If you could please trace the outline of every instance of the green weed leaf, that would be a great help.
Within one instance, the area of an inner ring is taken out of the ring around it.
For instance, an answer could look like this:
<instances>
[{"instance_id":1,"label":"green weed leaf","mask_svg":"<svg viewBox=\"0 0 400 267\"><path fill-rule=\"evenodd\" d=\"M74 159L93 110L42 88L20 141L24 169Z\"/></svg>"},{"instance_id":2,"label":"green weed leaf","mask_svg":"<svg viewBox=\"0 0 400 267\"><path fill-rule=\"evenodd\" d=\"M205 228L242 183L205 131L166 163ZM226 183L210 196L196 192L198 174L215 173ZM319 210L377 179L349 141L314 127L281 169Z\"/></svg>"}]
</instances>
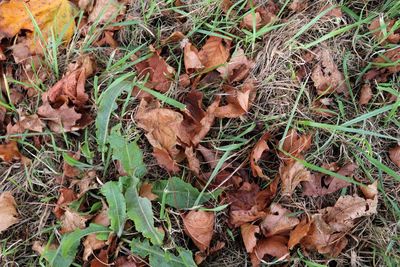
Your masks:
<instances>
[{"instance_id":1,"label":"green weed leaf","mask_svg":"<svg viewBox=\"0 0 400 267\"><path fill-rule=\"evenodd\" d=\"M164 234L156 229L154 226L154 221L152 207L151 202L147 198L143 198L139 196L136 187L129 187L126 192L125 196L127 207L127 215L134 223L136 230L142 233L145 237L150 239L153 244L157 244L161 245L163 242Z\"/></svg>"},{"instance_id":2,"label":"green weed leaf","mask_svg":"<svg viewBox=\"0 0 400 267\"><path fill-rule=\"evenodd\" d=\"M192 267L197 266L193 260L193 257L191 252L182 248L178 247L177 248L179 255L178 257L170 252L164 250L160 247L156 245L150 245L147 239L142 242L138 239L133 239L131 243L131 249L133 253L139 256L144 258L149 257L149 266L166 267Z\"/></svg>"},{"instance_id":3,"label":"green weed leaf","mask_svg":"<svg viewBox=\"0 0 400 267\"><path fill-rule=\"evenodd\" d=\"M109 210L108 215L110 219L111 223L111 228L117 235L119 238L122 234L123 230L126 219L126 205L125 200L118 182L110 181L103 185L101 189L101 193L105 196L109 205Z\"/></svg>"}]
</instances>

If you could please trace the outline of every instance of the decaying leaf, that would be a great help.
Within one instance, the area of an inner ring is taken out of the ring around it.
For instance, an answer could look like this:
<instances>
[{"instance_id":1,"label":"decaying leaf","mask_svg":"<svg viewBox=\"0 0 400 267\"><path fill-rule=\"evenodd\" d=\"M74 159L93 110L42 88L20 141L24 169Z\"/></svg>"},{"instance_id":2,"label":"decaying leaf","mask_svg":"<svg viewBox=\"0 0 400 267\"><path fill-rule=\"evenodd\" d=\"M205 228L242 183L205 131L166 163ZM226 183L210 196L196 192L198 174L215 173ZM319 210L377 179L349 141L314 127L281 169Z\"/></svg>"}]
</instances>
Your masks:
<instances>
[{"instance_id":1,"label":"decaying leaf","mask_svg":"<svg viewBox=\"0 0 400 267\"><path fill-rule=\"evenodd\" d=\"M6 192L1 193L0 198L0 218L1 216L0 225L0 233L2 232L14 224L18 223L19 219L16 217L18 217L18 213L16 209L17 204L16 203L13 196L12 196L11 192L6 191Z\"/></svg>"},{"instance_id":2,"label":"decaying leaf","mask_svg":"<svg viewBox=\"0 0 400 267\"><path fill-rule=\"evenodd\" d=\"M280 234L283 234L288 232L296 226L300 221L295 217L291 217L290 214L291 212L285 208L284 208L279 204L273 203L270 208L267 214L261 223L260 227L265 237L269 237Z\"/></svg>"},{"instance_id":3,"label":"decaying leaf","mask_svg":"<svg viewBox=\"0 0 400 267\"><path fill-rule=\"evenodd\" d=\"M311 79L312 79L319 95L324 95L329 94L334 92L339 93L343 93L348 96L348 91L343 74L339 70L331 55L329 50L326 48L317 48L314 52L316 55L317 63L314 67L311 75Z\"/></svg>"},{"instance_id":4,"label":"decaying leaf","mask_svg":"<svg viewBox=\"0 0 400 267\"><path fill-rule=\"evenodd\" d=\"M233 53L229 62L225 65L217 68L217 71L220 73L224 80L226 80L230 83L237 82L244 80L248 76L250 71L253 67L254 63L252 61L248 60L246 56L243 49L239 48Z\"/></svg>"},{"instance_id":5,"label":"decaying leaf","mask_svg":"<svg viewBox=\"0 0 400 267\"><path fill-rule=\"evenodd\" d=\"M254 248L255 247L257 243L257 239L256 234L260 233L260 228L258 225L248 224L250 223L246 223L242 225L241 226L241 233L242 237L246 250L248 253L252 253Z\"/></svg>"},{"instance_id":6,"label":"decaying leaf","mask_svg":"<svg viewBox=\"0 0 400 267\"><path fill-rule=\"evenodd\" d=\"M23 30L27 31L26 36L19 39L17 44L12 47L16 60L20 61L34 54L43 54L43 48L47 45L42 43L52 36L52 33L58 34L63 32L62 38L65 42L69 42L73 35L75 27L74 18L74 9L70 1L66 0L34 0L28 1L13 0L0 2L0 40L4 38L12 38ZM35 27L30 16L34 17L35 21L41 32L42 40L36 32Z\"/></svg>"},{"instance_id":7,"label":"decaying leaf","mask_svg":"<svg viewBox=\"0 0 400 267\"><path fill-rule=\"evenodd\" d=\"M371 86L370 84L364 84L361 89L360 93L359 102L360 105L367 105L371 99L373 95L372 91Z\"/></svg>"},{"instance_id":8,"label":"decaying leaf","mask_svg":"<svg viewBox=\"0 0 400 267\"><path fill-rule=\"evenodd\" d=\"M276 16L279 11L279 9L278 5L273 2L275 1L268 1L268 2L255 8L255 12L250 13L245 16L241 25L249 30L252 30L255 25L256 30L264 26L272 23L276 21L277 17ZM253 7L254 3L251 1L252 2L248 2L248 7Z\"/></svg>"},{"instance_id":9,"label":"decaying leaf","mask_svg":"<svg viewBox=\"0 0 400 267\"><path fill-rule=\"evenodd\" d=\"M117 16L125 13L126 8L124 4L119 2L123 2L125 1L113 0L99 0L93 1L79 0L79 7L87 10L90 14L88 20L89 22L104 23L108 22L111 20L116 20Z\"/></svg>"},{"instance_id":10,"label":"decaying leaf","mask_svg":"<svg viewBox=\"0 0 400 267\"><path fill-rule=\"evenodd\" d=\"M172 43L176 43L179 42L185 38L185 36L182 32L178 31L174 32L169 36L168 37L161 40L161 44L164 45Z\"/></svg>"},{"instance_id":11,"label":"decaying leaf","mask_svg":"<svg viewBox=\"0 0 400 267\"><path fill-rule=\"evenodd\" d=\"M288 240L287 237L281 236L271 236L273 237L266 238L259 241L258 241L256 246L253 252L250 256L251 257L251 261L254 267L259 266L262 259L267 255L272 256L278 258L286 257L289 255L289 251L287 245Z\"/></svg>"},{"instance_id":12,"label":"decaying leaf","mask_svg":"<svg viewBox=\"0 0 400 267\"><path fill-rule=\"evenodd\" d=\"M209 246L211 242L213 236L215 216L213 212L209 212L200 210L198 211L192 210L187 214L182 216L183 220L185 233L191 238L200 251L205 251Z\"/></svg>"},{"instance_id":13,"label":"decaying leaf","mask_svg":"<svg viewBox=\"0 0 400 267\"><path fill-rule=\"evenodd\" d=\"M259 140L253 148L250 154L250 164L253 176L257 177L267 178L267 177L263 172L261 168L257 163L261 158L261 157L264 152L268 152L270 150L268 146L267 141L271 138L271 134L269 133L265 133Z\"/></svg>"},{"instance_id":14,"label":"decaying leaf","mask_svg":"<svg viewBox=\"0 0 400 267\"><path fill-rule=\"evenodd\" d=\"M332 176L326 175L322 173L318 173L311 176L311 180L306 182L302 183L303 189L303 194L309 196L320 196L328 194L335 192L340 189L341 189L350 185L349 182ZM340 175L351 178L354 174L354 172L358 166L353 163L346 163L341 167L336 163L324 164L322 167L330 171L335 172Z\"/></svg>"},{"instance_id":15,"label":"decaying leaf","mask_svg":"<svg viewBox=\"0 0 400 267\"><path fill-rule=\"evenodd\" d=\"M396 146L389 149L389 157L393 163L397 165L400 169L400 146L398 143Z\"/></svg>"},{"instance_id":16,"label":"decaying leaf","mask_svg":"<svg viewBox=\"0 0 400 267\"><path fill-rule=\"evenodd\" d=\"M360 189L364 195L366 199L375 199L375 198L378 194L378 190L377 186L378 184L378 180L375 181L375 182L369 185L365 186L360 186Z\"/></svg>"},{"instance_id":17,"label":"decaying leaf","mask_svg":"<svg viewBox=\"0 0 400 267\"><path fill-rule=\"evenodd\" d=\"M300 12L304 10L308 7L309 3L309 1L307 0L293 0L289 6L289 9L295 12Z\"/></svg>"},{"instance_id":18,"label":"decaying leaf","mask_svg":"<svg viewBox=\"0 0 400 267\"><path fill-rule=\"evenodd\" d=\"M26 115L20 112L19 113L19 120L13 125L11 125L11 123L7 125L7 135L20 134L24 133L27 130L35 132L42 132L45 125L42 121L38 116L37 114L30 115Z\"/></svg>"},{"instance_id":19,"label":"decaying leaf","mask_svg":"<svg viewBox=\"0 0 400 267\"><path fill-rule=\"evenodd\" d=\"M10 163L14 160L19 161L26 165L30 164L30 160L20 153L19 149L18 148L18 143L15 141L9 141L8 143L2 144L0 146L0 159L8 163Z\"/></svg>"},{"instance_id":20,"label":"decaying leaf","mask_svg":"<svg viewBox=\"0 0 400 267\"><path fill-rule=\"evenodd\" d=\"M198 70L200 70L204 68L204 66L200 59L199 54L199 52L196 47L194 47L191 43L187 41L184 45L184 62L185 68L187 73L192 73Z\"/></svg>"},{"instance_id":21,"label":"decaying leaf","mask_svg":"<svg viewBox=\"0 0 400 267\"><path fill-rule=\"evenodd\" d=\"M84 229L86 226L86 221L88 220L87 216L83 216L79 214L79 213L68 208L66 208L63 215L62 215L60 219L61 223L61 228L60 232L64 234L64 233L68 233L72 232L77 229Z\"/></svg>"},{"instance_id":22,"label":"decaying leaf","mask_svg":"<svg viewBox=\"0 0 400 267\"><path fill-rule=\"evenodd\" d=\"M394 24L395 25L396 21L395 19L389 20L391 21L386 22L380 17L376 17L371 23L368 28L372 33L375 38L376 38L378 42L382 43L387 42L394 44L399 43L400 41L400 31L398 28L397 30L393 29Z\"/></svg>"},{"instance_id":23,"label":"decaying leaf","mask_svg":"<svg viewBox=\"0 0 400 267\"><path fill-rule=\"evenodd\" d=\"M63 174L65 177L72 178L77 177L81 172L78 168L70 165L64 160L63 165ZM74 159L77 160L81 159L80 158L80 155L79 150L77 153L73 153L69 152L68 155L69 156Z\"/></svg>"},{"instance_id":24,"label":"decaying leaf","mask_svg":"<svg viewBox=\"0 0 400 267\"><path fill-rule=\"evenodd\" d=\"M255 98L255 86L253 80L247 80L242 86L240 90L228 85L224 85L223 89L227 95L227 105L221 106L215 109L215 116L219 118L236 118L246 114L249 110L251 105Z\"/></svg>"}]
</instances>

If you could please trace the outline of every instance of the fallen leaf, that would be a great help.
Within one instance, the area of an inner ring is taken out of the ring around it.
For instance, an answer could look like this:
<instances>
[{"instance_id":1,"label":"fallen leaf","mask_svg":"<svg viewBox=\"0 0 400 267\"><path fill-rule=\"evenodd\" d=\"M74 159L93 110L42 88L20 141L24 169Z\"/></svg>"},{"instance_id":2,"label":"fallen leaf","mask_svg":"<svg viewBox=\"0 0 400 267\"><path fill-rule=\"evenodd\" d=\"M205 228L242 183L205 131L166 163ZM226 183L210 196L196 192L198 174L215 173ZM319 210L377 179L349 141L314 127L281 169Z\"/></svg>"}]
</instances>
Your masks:
<instances>
[{"instance_id":1,"label":"fallen leaf","mask_svg":"<svg viewBox=\"0 0 400 267\"><path fill-rule=\"evenodd\" d=\"M40 106L38 110L38 115L44 118L44 120L52 131L56 133L61 133L64 131L66 132L78 130L79 128L77 125L79 120L82 118L82 114L77 112L74 107L69 107L67 103L64 103L63 105L56 109L51 106L50 103L47 102Z\"/></svg>"},{"instance_id":2,"label":"fallen leaf","mask_svg":"<svg viewBox=\"0 0 400 267\"><path fill-rule=\"evenodd\" d=\"M256 29L258 29L274 22L278 19L277 18L276 16L279 11L279 8L277 4L276 5L273 1L269 1L260 6L259 4L259 6L255 8L255 12L254 13L250 13L245 16L241 25L249 30L253 30L253 24L255 25ZM250 2L249 1L247 6L250 8L253 8L254 3ZM255 21L255 24L252 22Z\"/></svg>"},{"instance_id":3,"label":"fallen leaf","mask_svg":"<svg viewBox=\"0 0 400 267\"><path fill-rule=\"evenodd\" d=\"M287 242L288 242L287 238L282 236L273 236L268 238L258 241L253 253L250 256L253 267L255 267L259 266L261 261L264 257L266 255L272 256L278 258L280 258L285 257L289 255L289 251L287 246Z\"/></svg>"},{"instance_id":4,"label":"fallen leaf","mask_svg":"<svg viewBox=\"0 0 400 267\"><path fill-rule=\"evenodd\" d=\"M53 211L57 219L60 219L64 213L67 206L69 204L73 201L77 199L77 198L73 190L72 189L62 188L59 191L60 194L55 207Z\"/></svg>"},{"instance_id":5,"label":"fallen leaf","mask_svg":"<svg viewBox=\"0 0 400 267\"><path fill-rule=\"evenodd\" d=\"M230 41L226 39L223 39L219 37L212 36L207 39L207 41L199 52L198 56L201 62L205 68L209 69L213 69L223 65L226 63L230 55L229 51L230 49Z\"/></svg>"},{"instance_id":6,"label":"fallen leaf","mask_svg":"<svg viewBox=\"0 0 400 267\"><path fill-rule=\"evenodd\" d=\"M306 218L300 221L300 223L290 232L290 236L288 244L288 247L290 250L295 246L308 234L311 224L311 222Z\"/></svg>"},{"instance_id":7,"label":"fallen leaf","mask_svg":"<svg viewBox=\"0 0 400 267\"><path fill-rule=\"evenodd\" d=\"M152 154L155 158L156 159L158 164L162 167L168 171L172 173L176 173L179 172L180 169L176 162L166 150L159 149L157 148L153 148L153 152Z\"/></svg>"},{"instance_id":8,"label":"fallen leaf","mask_svg":"<svg viewBox=\"0 0 400 267\"><path fill-rule=\"evenodd\" d=\"M398 47L387 51L380 56L374 59L373 62L377 67L374 68L370 70L364 75L364 79L367 80L375 80L378 82L386 82L392 74L394 74L400 71L400 64L394 64L392 63L397 62L400 60L400 47ZM385 67L384 64L388 63L392 64L392 65ZM383 65L383 66L379 66L379 65Z\"/></svg>"},{"instance_id":9,"label":"fallen leaf","mask_svg":"<svg viewBox=\"0 0 400 267\"><path fill-rule=\"evenodd\" d=\"M307 0L293 0L291 4L289 5L289 9L295 12L300 12L304 10L308 7L309 3L309 1Z\"/></svg>"},{"instance_id":10,"label":"fallen leaf","mask_svg":"<svg viewBox=\"0 0 400 267\"><path fill-rule=\"evenodd\" d=\"M327 48L319 48L313 51L316 54L318 62L314 67L312 72L311 77L317 90L318 95L324 95L329 94L334 92L339 93L344 93L347 97L348 91L343 74L339 70L332 57L332 56Z\"/></svg>"},{"instance_id":11,"label":"fallen leaf","mask_svg":"<svg viewBox=\"0 0 400 267\"><path fill-rule=\"evenodd\" d=\"M176 43L182 41L185 37L185 36L182 32L178 31L175 31L169 36L168 37L161 40L161 45L164 45L172 43Z\"/></svg>"},{"instance_id":12,"label":"fallen leaf","mask_svg":"<svg viewBox=\"0 0 400 267\"><path fill-rule=\"evenodd\" d=\"M9 124L7 127L7 135L20 134L24 133L27 130L35 132L42 132L45 125L42 121L38 116L37 114L30 115L26 115L21 112L19 112L19 120L13 125Z\"/></svg>"},{"instance_id":13,"label":"fallen leaf","mask_svg":"<svg viewBox=\"0 0 400 267\"><path fill-rule=\"evenodd\" d=\"M282 150L294 157L302 159L303 157L303 153L307 151L311 146L312 136L311 134L299 135L296 130L292 128L288 132L284 139L282 147ZM279 152L278 154L283 163L287 164L295 161L296 160L291 157L284 154L286 153Z\"/></svg>"},{"instance_id":14,"label":"fallen leaf","mask_svg":"<svg viewBox=\"0 0 400 267\"><path fill-rule=\"evenodd\" d=\"M84 249L83 256L83 261L87 261L89 257L93 252L94 251L102 248L106 246L106 241L104 240L100 240L96 238L96 234L95 233L93 234L89 234L85 239L83 242ZM103 207L101 211L91 220L91 223L93 223L101 225L106 226L106 227L110 225L110 221L108 215L108 208L103 202Z\"/></svg>"},{"instance_id":15,"label":"fallen leaf","mask_svg":"<svg viewBox=\"0 0 400 267\"><path fill-rule=\"evenodd\" d=\"M258 12L251 12L243 17L243 22L242 20L241 26L249 30L252 30L253 28L258 29L262 27L262 21L261 14Z\"/></svg>"},{"instance_id":16,"label":"fallen leaf","mask_svg":"<svg viewBox=\"0 0 400 267\"><path fill-rule=\"evenodd\" d=\"M200 163L197 157L196 158L196 154L193 150L193 147L186 147L185 151L185 155L187 159L189 167L189 169L195 173L197 175L199 175L200 171Z\"/></svg>"},{"instance_id":17,"label":"fallen leaf","mask_svg":"<svg viewBox=\"0 0 400 267\"><path fill-rule=\"evenodd\" d=\"M69 178L73 178L78 176L81 172L78 168L70 165L64 160L63 165L63 175ZM80 158L80 152L73 153L69 152L66 154L72 158L76 160L79 160Z\"/></svg>"},{"instance_id":18,"label":"fallen leaf","mask_svg":"<svg viewBox=\"0 0 400 267\"><path fill-rule=\"evenodd\" d=\"M16 208L17 205L11 193L7 191L0 194L0 218L1 216L0 225L0 233L4 231L11 226L19 222L18 215Z\"/></svg>"},{"instance_id":19,"label":"fallen leaf","mask_svg":"<svg viewBox=\"0 0 400 267\"><path fill-rule=\"evenodd\" d=\"M375 182L369 185L365 186L361 186L359 187L366 199L371 199L371 200L375 199L375 198L378 194L378 190L377 186L378 184L378 180L375 181Z\"/></svg>"},{"instance_id":20,"label":"fallen leaf","mask_svg":"<svg viewBox=\"0 0 400 267\"><path fill-rule=\"evenodd\" d=\"M342 12L340 7L336 7L334 8L324 15L324 17L329 17L342 18L343 16ZM326 3L322 8L319 13L320 13L332 7L332 4L330 3Z\"/></svg>"},{"instance_id":21,"label":"fallen leaf","mask_svg":"<svg viewBox=\"0 0 400 267\"><path fill-rule=\"evenodd\" d=\"M204 252L200 251L197 251L195 254L195 261L198 265L204 261L207 257L217 252L225 247L225 243L220 241L216 241L218 242L212 247L208 250Z\"/></svg>"},{"instance_id":22,"label":"fallen leaf","mask_svg":"<svg viewBox=\"0 0 400 267\"><path fill-rule=\"evenodd\" d=\"M152 192L153 185L149 183L145 182L143 182L140 188L139 195L148 199L151 201L155 200L159 197L153 193Z\"/></svg>"},{"instance_id":23,"label":"fallen leaf","mask_svg":"<svg viewBox=\"0 0 400 267\"><path fill-rule=\"evenodd\" d=\"M307 196L321 196L335 192L340 189L344 188L350 185L350 183L344 180L331 176L322 173L318 173L313 175L309 181L302 183L303 189L303 194ZM345 176L350 178L353 177L354 173L358 166L353 163L347 163L340 168L336 162L335 163L325 164L321 167L323 168L336 173L340 175Z\"/></svg>"},{"instance_id":24,"label":"fallen leaf","mask_svg":"<svg viewBox=\"0 0 400 267\"><path fill-rule=\"evenodd\" d=\"M199 54L199 52L196 47L193 46L190 42L186 41L185 43L184 41L184 62L186 73L190 74L204 68L204 66L200 59Z\"/></svg>"},{"instance_id":25,"label":"fallen leaf","mask_svg":"<svg viewBox=\"0 0 400 267\"><path fill-rule=\"evenodd\" d=\"M223 66L217 68L217 71L220 73L224 80L226 80L230 83L237 82L244 80L248 76L251 69L253 68L254 64L252 61L248 60L245 54L243 49L239 48L233 54L229 62Z\"/></svg>"},{"instance_id":26,"label":"fallen leaf","mask_svg":"<svg viewBox=\"0 0 400 267\"><path fill-rule=\"evenodd\" d=\"M200 120L199 124L199 128L197 129L196 133L191 139L191 141L194 146L198 145L203 138L207 135L211 128L214 122L216 115L215 117L216 110L218 107L220 102L220 98L216 97L214 101L212 103L207 109L204 117Z\"/></svg>"},{"instance_id":27,"label":"fallen leaf","mask_svg":"<svg viewBox=\"0 0 400 267\"><path fill-rule=\"evenodd\" d=\"M168 91L171 85L173 76L176 71L170 66L165 61L154 48L150 47L151 52L152 51L153 55L149 58L136 64L135 66L137 73L140 78L148 77L147 81L145 85L146 87L163 93ZM143 95L145 94L137 88L133 89Z\"/></svg>"},{"instance_id":28,"label":"fallen leaf","mask_svg":"<svg viewBox=\"0 0 400 267\"><path fill-rule=\"evenodd\" d=\"M257 239L256 234L260 233L260 228L258 225L248 224L250 223L246 223L242 225L241 226L241 233L242 237L246 250L248 253L252 253L254 248L255 247L257 243Z\"/></svg>"},{"instance_id":29,"label":"fallen leaf","mask_svg":"<svg viewBox=\"0 0 400 267\"><path fill-rule=\"evenodd\" d=\"M110 0L96 0L94 5L93 7L89 6L84 6L82 1L83 0L79 1L80 7L86 7L86 9L90 8L90 13L88 18L88 22L94 23L95 22L99 24L105 23L116 19L118 15L122 15L125 13L126 7L121 3L119 3L124 1ZM93 3L93 1L90 2Z\"/></svg>"},{"instance_id":30,"label":"fallen leaf","mask_svg":"<svg viewBox=\"0 0 400 267\"><path fill-rule=\"evenodd\" d=\"M256 177L268 178L263 172L261 168L257 163L261 158L261 157L264 152L268 152L270 149L267 143L267 141L271 138L271 134L269 133L265 133L259 140L253 148L250 154L250 163L253 176Z\"/></svg>"},{"instance_id":31,"label":"fallen leaf","mask_svg":"<svg viewBox=\"0 0 400 267\"><path fill-rule=\"evenodd\" d=\"M385 22L379 15L378 17L374 19L371 23L368 28L372 33L379 43L383 43L388 42L394 44L399 43L400 41L400 32L398 29L394 31L393 26L395 25L396 21L395 19L389 20L391 21ZM383 27L381 30L381 22Z\"/></svg>"},{"instance_id":32,"label":"fallen leaf","mask_svg":"<svg viewBox=\"0 0 400 267\"><path fill-rule=\"evenodd\" d=\"M65 208L64 213L61 217L60 219L61 225L60 233L64 234L72 232L77 229L84 229L86 226L86 222L88 219L84 216L80 215L79 213L68 208Z\"/></svg>"},{"instance_id":33,"label":"fallen leaf","mask_svg":"<svg viewBox=\"0 0 400 267\"><path fill-rule=\"evenodd\" d=\"M283 208L280 204L272 203L267 214L261 223L260 227L265 237L269 237L280 234L283 234L288 232L295 227L299 223L299 219L290 215L291 212L285 208Z\"/></svg>"},{"instance_id":34,"label":"fallen leaf","mask_svg":"<svg viewBox=\"0 0 400 267\"><path fill-rule=\"evenodd\" d=\"M224 106L217 107L215 111L215 116L219 118L236 118L246 114L249 110L251 105L255 98L255 88L254 84L252 80L248 80L242 85L242 89L238 90L231 86L227 85L223 85L223 89L227 95L227 100L228 104Z\"/></svg>"},{"instance_id":35,"label":"fallen leaf","mask_svg":"<svg viewBox=\"0 0 400 267\"><path fill-rule=\"evenodd\" d=\"M42 39L38 38L34 24L32 23L31 14L35 20L35 25L40 29L41 35L45 41L52 36L52 33L59 33L63 32L62 40L67 43L73 36L75 27L74 18L74 9L70 1L66 0L32 0L28 1L13 0L0 3L0 14L3 14L0 18L0 39L13 37L23 30L27 31L26 37L20 38L18 43L12 47L14 53L18 53L18 48L22 54L26 54L25 58L31 55L44 53L42 48L47 46L42 43ZM17 58L23 59L18 55Z\"/></svg>"},{"instance_id":36,"label":"fallen leaf","mask_svg":"<svg viewBox=\"0 0 400 267\"><path fill-rule=\"evenodd\" d=\"M0 158L4 161L8 163L10 163L14 160L19 161L21 161L23 164L28 165L30 164L30 160L21 154L18 148L18 143L15 141L8 141L10 142L4 144L0 144Z\"/></svg>"},{"instance_id":37,"label":"fallen leaf","mask_svg":"<svg viewBox=\"0 0 400 267\"><path fill-rule=\"evenodd\" d=\"M109 266L108 261L108 249L101 249L97 256L90 262L90 267L107 267Z\"/></svg>"},{"instance_id":38,"label":"fallen leaf","mask_svg":"<svg viewBox=\"0 0 400 267\"><path fill-rule=\"evenodd\" d=\"M371 85L369 84L364 84L361 89L360 93L359 104L362 105L367 105L372 98L373 94L372 92Z\"/></svg>"},{"instance_id":39,"label":"fallen leaf","mask_svg":"<svg viewBox=\"0 0 400 267\"><path fill-rule=\"evenodd\" d=\"M389 149L389 157L393 163L399 167L400 169L400 146L398 143L396 146Z\"/></svg>"},{"instance_id":40,"label":"fallen leaf","mask_svg":"<svg viewBox=\"0 0 400 267\"><path fill-rule=\"evenodd\" d=\"M282 182L282 194L285 195L291 195L295 189L301 182L309 181L313 178L312 177L311 173L307 170L303 164L297 161L293 162L291 162L287 164L282 163L280 167L279 168L279 175Z\"/></svg>"},{"instance_id":41,"label":"fallen leaf","mask_svg":"<svg viewBox=\"0 0 400 267\"><path fill-rule=\"evenodd\" d=\"M187 214L182 216L183 220L184 228L185 233L193 240L194 244L198 247L200 251L205 251L210 245L213 236L215 216L213 212L208 212L200 210L198 211L192 210Z\"/></svg>"}]
</instances>

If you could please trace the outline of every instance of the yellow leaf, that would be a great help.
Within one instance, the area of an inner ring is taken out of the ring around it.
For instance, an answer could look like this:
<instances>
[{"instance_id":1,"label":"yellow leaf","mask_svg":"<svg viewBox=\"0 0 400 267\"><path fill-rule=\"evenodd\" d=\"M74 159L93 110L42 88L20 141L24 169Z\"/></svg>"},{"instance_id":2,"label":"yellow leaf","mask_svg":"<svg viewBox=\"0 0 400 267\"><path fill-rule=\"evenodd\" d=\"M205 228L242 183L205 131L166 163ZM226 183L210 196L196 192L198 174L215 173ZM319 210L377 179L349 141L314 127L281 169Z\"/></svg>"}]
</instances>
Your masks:
<instances>
[{"instance_id":1,"label":"yellow leaf","mask_svg":"<svg viewBox=\"0 0 400 267\"><path fill-rule=\"evenodd\" d=\"M16 35L22 30L26 30L28 31L26 43L31 52L37 51L38 42L34 40L34 36L38 34L35 29L32 19L32 15L40 30L45 42L51 35L52 30L56 36L58 35L62 36L63 41L68 42L72 37L75 29L74 16L73 18L74 9L71 3L67 0L32 0L28 1L20 0L12 0L10 1L0 3L0 40L5 37L10 38Z\"/></svg>"}]
</instances>

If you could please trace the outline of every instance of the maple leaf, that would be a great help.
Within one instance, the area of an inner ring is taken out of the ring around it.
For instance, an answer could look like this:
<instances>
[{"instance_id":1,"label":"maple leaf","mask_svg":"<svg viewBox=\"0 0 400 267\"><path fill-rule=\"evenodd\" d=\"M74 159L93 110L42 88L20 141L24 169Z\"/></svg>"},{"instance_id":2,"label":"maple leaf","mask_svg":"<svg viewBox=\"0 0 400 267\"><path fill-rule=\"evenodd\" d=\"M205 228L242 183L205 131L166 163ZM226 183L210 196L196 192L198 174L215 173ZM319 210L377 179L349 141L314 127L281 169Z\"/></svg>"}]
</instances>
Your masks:
<instances>
[{"instance_id":1,"label":"maple leaf","mask_svg":"<svg viewBox=\"0 0 400 267\"><path fill-rule=\"evenodd\" d=\"M24 59L19 55L24 54L28 55L33 54L43 54L42 47L46 46L37 38L38 34L32 21L31 14L35 20L35 24L38 26L45 41L52 36L51 33L63 33L62 38L65 42L69 42L73 35L75 27L74 18L75 11L69 0L32 0L28 1L18 0L13 0L0 3L0 40L5 37L9 38L13 37L23 30L28 31L25 38L21 38L19 43L12 48L16 54L16 58Z\"/></svg>"},{"instance_id":2,"label":"maple leaf","mask_svg":"<svg viewBox=\"0 0 400 267\"><path fill-rule=\"evenodd\" d=\"M18 213L16 209L16 203L13 196L12 196L11 192L6 191L6 192L1 193L0 198L0 218L1 216L0 225L0 233L10 227L10 226L19 222L18 215Z\"/></svg>"},{"instance_id":3,"label":"maple leaf","mask_svg":"<svg viewBox=\"0 0 400 267\"><path fill-rule=\"evenodd\" d=\"M283 207L279 204L273 203L270 207L269 211L261 223L260 227L265 237L269 237L274 235L283 234L290 231L292 229L300 222L297 218L289 216L291 212Z\"/></svg>"},{"instance_id":4,"label":"maple leaf","mask_svg":"<svg viewBox=\"0 0 400 267\"><path fill-rule=\"evenodd\" d=\"M212 239L214 227L215 216L214 212L209 212L200 210L196 211L197 210L191 210L187 214L182 216L184 226L184 230L187 235L193 240L194 244L198 247L200 251L205 251L210 245Z\"/></svg>"}]
</instances>

